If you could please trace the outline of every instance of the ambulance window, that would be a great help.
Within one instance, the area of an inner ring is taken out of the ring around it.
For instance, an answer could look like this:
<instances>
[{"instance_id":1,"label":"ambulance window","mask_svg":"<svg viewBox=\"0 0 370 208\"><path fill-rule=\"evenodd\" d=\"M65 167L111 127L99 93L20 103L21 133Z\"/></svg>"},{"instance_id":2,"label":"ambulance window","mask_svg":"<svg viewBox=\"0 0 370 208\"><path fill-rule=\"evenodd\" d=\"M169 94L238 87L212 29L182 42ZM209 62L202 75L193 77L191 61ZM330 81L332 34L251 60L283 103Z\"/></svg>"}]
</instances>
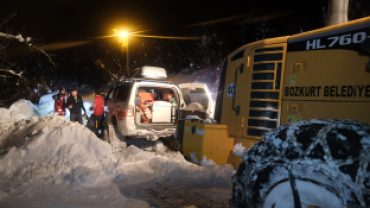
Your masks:
<instances>
[{"instance_id":1,"label":"ambulance window","mask_svg":"<svg viewBox=\"0 0 370 208\"><path fill-rule=\"evenodd\" d=\"M115 91L114 98L115 101L126 101L126 100L128 96L129 86L118 86Z\"/></svg>"},{"instance_id":2,"label":"ambulance window","mask_svg":"<svg viewBox=\"0 0 370 208\"><path fill-rule=\"evenodd\" d=\"M171 102L176 101L174 102L178 103L178 99L177 94L174 88L153 87L139 87L138 90L138 97L140 97L141 103L141 104L145 104L147 100L148 101L164 101Z\"/></svg>"},{"instance_id":3,"label":"ambulance window","mask_svg":"<svg viewBox=\"0 0 370 208\"><path fill-rule=\"evenodd\" d=\"M115 88L111 88L108 93L106 97L107 100L112 100L113 98L113 96Z\"/></svg>"}]
</instances>

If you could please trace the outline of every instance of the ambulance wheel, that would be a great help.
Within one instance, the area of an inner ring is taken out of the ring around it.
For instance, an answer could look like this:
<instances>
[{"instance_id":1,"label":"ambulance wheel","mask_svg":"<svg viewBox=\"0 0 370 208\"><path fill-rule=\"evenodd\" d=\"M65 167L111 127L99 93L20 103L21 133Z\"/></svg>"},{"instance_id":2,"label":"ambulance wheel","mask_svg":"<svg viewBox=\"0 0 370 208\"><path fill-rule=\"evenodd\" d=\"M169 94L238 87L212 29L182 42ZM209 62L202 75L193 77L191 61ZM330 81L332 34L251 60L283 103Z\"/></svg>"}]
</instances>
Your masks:
<instances>
[{"instance_id":1,"label":"ambulance wheel","mask_svg":"<svg viewBox=\"0 0 370 208\"><path fill-rule=\"evenodd\" d=\"M370 207L370 125L348 120L334 120L324 119L318 120L303 121L282 126L265 134L261 140L248 151L244 153L243 160L236 173L233 177L234 184L233 191L233 196L230 201L231 207L260 208L283 208L287 207L302 208L332 208L336 207L357 208Z\"/></svg>"}]
</instances>

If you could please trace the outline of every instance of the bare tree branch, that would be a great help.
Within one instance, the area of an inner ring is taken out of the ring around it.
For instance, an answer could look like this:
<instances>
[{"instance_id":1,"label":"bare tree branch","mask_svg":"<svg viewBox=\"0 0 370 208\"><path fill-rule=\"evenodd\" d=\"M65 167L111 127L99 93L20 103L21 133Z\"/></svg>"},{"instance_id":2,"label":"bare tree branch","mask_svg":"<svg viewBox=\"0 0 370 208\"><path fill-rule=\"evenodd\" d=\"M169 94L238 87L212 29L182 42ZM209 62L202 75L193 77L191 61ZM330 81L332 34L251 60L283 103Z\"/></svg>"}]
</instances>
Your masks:
<instances>
[{"instance_id":1,"label":"bare tree branch","mask_svg":"<svg viewBox=\"0 0 370 208\"><path fill-rule=\"evenodd\" d=\"M55 69L57 68L56 65L52 60L50 55L45 52L45 51L40 48L37 47L37 46L30 44L29 46L32 48L37 50L46 56L48 60L53 66Z\"/></svg>"}]
</instances>

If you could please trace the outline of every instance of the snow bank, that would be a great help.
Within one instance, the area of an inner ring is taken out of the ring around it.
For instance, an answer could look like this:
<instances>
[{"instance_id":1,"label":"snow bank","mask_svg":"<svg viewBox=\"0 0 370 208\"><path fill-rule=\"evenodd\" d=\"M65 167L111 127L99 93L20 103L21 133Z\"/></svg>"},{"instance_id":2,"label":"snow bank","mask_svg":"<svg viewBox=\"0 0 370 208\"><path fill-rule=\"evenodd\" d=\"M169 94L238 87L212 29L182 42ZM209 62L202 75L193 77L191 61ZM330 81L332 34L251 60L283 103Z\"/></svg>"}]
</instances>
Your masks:
<instances>
[{"instance_id":1,"label":"snow bank","mask_svg":"<svg viewBox=\"0 0 370 208\"><path fill-rule=\"evenodd\" d=\"M88 185L104 184L108 184L115 181L130 178L130 182L138 182L149 181L155 178L164 176L171 177L193 177L196 175L201 175L209 177L224 178L218 182L225 184L230 178L233 173L233 168L227 165L212 169L205 169L196 165L187 162L179 152L146 152L134 146L129 146L117 159L113 154L110 144L97 138L94 134L85 127L77 123L71 122L60 116L50 114L43 118L35 117L17 122L8 131L0 133L0 141L4 141L0 147L15 145L19 146L18 148L14 147L9 148L7 154L0 159L0 178L5 181L10 180L19 182L19 183L43 181L49 183L72 183ZM213 161L207 161L205 157L204 165L214 165ZM207 183L213 183L215 182L207 179Z\"/></svg>"},{"instance_id":2,"label":"snow bank","mask_svg":"<svg viewBox=\"0 0 370 208\"><path fill-rule=\"evenodd\" d=\"M211 159L207 160L207 158L208 157L204 156L203 155L202 160L200 163L201 166L213 166L217 164Z\"/></svg>"},{"instance_id":3,"label":"snow bank","mask_svg":"<svg viewBox=\"0 0 370 208\"><path fill-rule=\"evenodd\" d=\"M67 121L64 117L59 117L55 115L51 115L43 119L34 118L25 122L19 122L14 126L21 126L25 129L30 128L34 132L28 137L24 137L25 145L19 148L12 147L9 151L0 161L0 176L5 179L9 178L19 177L19 175L14 175L19 171L23 171L25 175L22 175L22 180L27 179L28 174L32 174L34 179L38 172L41 178L53 183L63 182L67 181L72 182L93 184L100 179L103 175L96 172L98 170L102 170L104 162L114 159L109 144L98 139L93 133L86 128L78 124ZM12 132L13 135L23 130L20 128L15 128L18 130ZM33 129L33 127L39 125L39 128ZM32 168L28 167L32 163ZM49 173L45 172L48 169Z\"/></svg>"},{"instance_id":4,"label":"snow bank","mask_svg":"<svg viewBox=\"0 0 370 208\"><path fill-rule=\"evenodd\" d=\"M235 145L232 152L233 154L234 155L239 157L243 157L244 152L246 149L243 145L242 147L242 143L239 143Z\"/></svg>"},{"instance_id":5,"label":"snow bank","mask_svg":"<svg viewBox=\"0 0 370 208\"><path fill-rule=\"evenodd\" d=\"M173 207L182 207L186 204L197 204L215 206L221 203L226 204L230 197L231 183L230 179L235 172L231 165L222 165L201 167L186 161L181 153L168 151L160 152L150 152L144 151L132 145L118 154L113 154L111 145L99 139L86 127L74 122L69 121L65 117L49 114L44 117L32 117L31 110L36 108L28 101L20 101L21 105L14 104L19 109L0 109L2 113L6 111L8 126L0 131L0 195L0 206L12 207L27 206L34 203L36 207L53 207L61 204L72 207L85 205L84 207L95 206L94 203L104 204L99 207L150 207L146 201L166 204L166 208L169 202ZM148 190L154 190L156 194L160 188L160 197L148 195ZM204 165L214 165L213 161L203 158ZM159 187L160 184L166 184L166 188ZM200 194L190 195L195 192ZM17 117L16 113L22 115Z\"/></svg>"},{"instance_id":6,"label":"snow bank","mask_svg":"<svg viewBox=\"0 0 370 208\"><path fill-rule=\"evenodd\" d=\"M28 119L32 117L33 116L37 116L38 114L38 110L30 101L26 100L20 100L16 102L8 109L6 108L0 108L0 132L9 128L13 123L18 121L22 119Z\"/></svg>"},{"instance_id":7,"label":"snow bank","mask_svg":"<svg viewBox=\"0 0 370 208\"><path fill-rule=\"evenodd\" d=\"M196 156L196 153L194 152L193 151L190 155L191 162L195 164L199 164L199 162Z\"/></svg>"},{"instance_id":8,"label":"snow bank","mask_svg":"<svg viewBox=\"0 0 370 208\"><path fill-rule=\"evenodd\" d=\"M190 155L191 162L195 164L197 164L201 166L214 166L217 164L211 159L207 160L207 156L202 156L202 159L200 163L196 156L196 152L192 152Z\"/></svg>"}]
</instances>

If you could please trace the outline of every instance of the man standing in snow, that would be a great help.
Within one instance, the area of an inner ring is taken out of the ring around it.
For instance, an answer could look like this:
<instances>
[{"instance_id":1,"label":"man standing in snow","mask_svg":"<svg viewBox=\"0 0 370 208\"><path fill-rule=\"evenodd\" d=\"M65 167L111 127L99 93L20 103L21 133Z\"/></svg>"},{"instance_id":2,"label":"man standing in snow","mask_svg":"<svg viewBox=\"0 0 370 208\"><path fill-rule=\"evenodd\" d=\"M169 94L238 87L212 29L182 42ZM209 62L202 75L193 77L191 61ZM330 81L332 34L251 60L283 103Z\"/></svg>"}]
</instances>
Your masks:
<instances>
[{"instance_id":1,"label":"man standing in snow","mask_svg":"<svg viewBox=\"0 0 370 208\"><path fill-rule=\"evenodd\" d=\"M83 104L83 101L81 96L77 94L77 90L74 88L73 87L71 91L71 95L68 99L67 102L66 106L67 105L70 111L70 121L77 121L81 124L83 124L82 119L81 108L84 112L85 115L87 113Z\"/></svg>"},{"instance_id":2,"label":"man standing in snow","mask_svg":"<svg viewBox=\"0 0 370 208\"><path fill-rule=\"evenodd\" d=\"M65 114L65 109L66 101L65 103L66 98L65 91L64 87L60 87L59 90L58 94L53 95L52 97L54 100L54 112L58 115L64 116Z\"/></svg>"},{"instance_id":3,"label":"man standing in snow","mask_svg":"<svg viewBox=\"0 0 370 208\"><path fill-rule=\"evenodd\" d=\"M96 89L95 92L95 98L96 96L93 107L95 119L95 129L96 129L98 134L101 134L101 126L103 118L104 108L104 101L101 95L101 91L98 89Z\"/></svg>"}]
</instances>

